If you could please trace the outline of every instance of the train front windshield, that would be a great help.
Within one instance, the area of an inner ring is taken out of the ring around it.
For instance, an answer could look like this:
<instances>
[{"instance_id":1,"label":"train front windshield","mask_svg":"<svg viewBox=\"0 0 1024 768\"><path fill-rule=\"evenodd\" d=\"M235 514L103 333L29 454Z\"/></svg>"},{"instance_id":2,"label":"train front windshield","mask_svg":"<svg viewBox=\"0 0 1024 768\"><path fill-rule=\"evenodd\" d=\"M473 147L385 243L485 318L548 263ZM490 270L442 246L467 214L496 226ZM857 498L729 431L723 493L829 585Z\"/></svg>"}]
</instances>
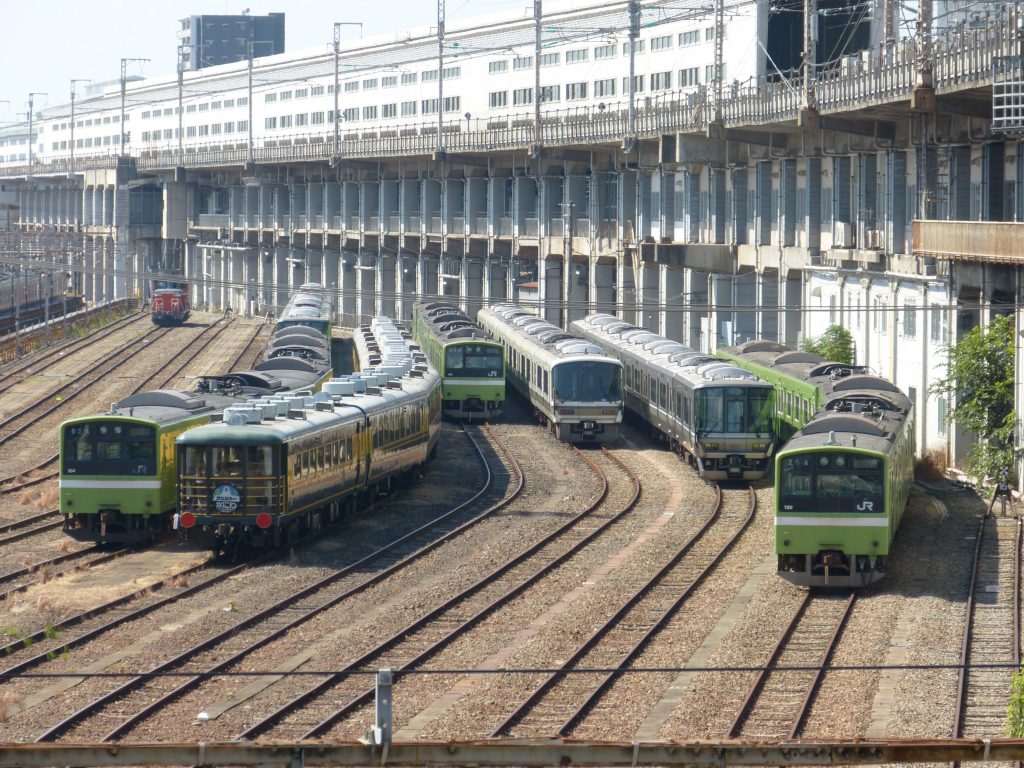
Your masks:
<instances>
[{"instance_id":1,"label":"train front windshield","mask_svg":"<svg viewBox=\"0 0 1024 768\"><path fill-rule=\"evenodd\" d=\"M778 506L779 512L806 512L870 514L884 512L884 463L883 458L849 452L823 451L782 457L780 464Z\"/></svg>"},{"instance_id":2,"label":"train front windshield","mask_svg":"<svg viewBox=\"0 0 1024 768\"><path fill-rule=\"evenodd\" d=\"M134 423L114 421L94 421L65 426L63 436L63 461L62 472L66 475L122 475L151 476L157 473L156 431L154 427Z\"/></svg>"},{"instance_id":3,"label":"train front windshield","mask_svg":"<svg viewBox=\"0 0 1024 768\"><path fill-rule=\"evenodd\" d=\"M772 430L772 401L773 393L771 387L740 387L730 386L698 389L695 394L696 426L699 434L704 435L711 433L742 434L758 434L769 435Z\"/></svg>"},{"instance_id":4,"label":"train front windshield","mask_svg":"<svg viewBox=\"0 0 1024 768\"><path fill-rule=\"evenodd\" d=\"M181 509L198 514L219 513L242 513L251 514L273 511L279 500L280 484L276 477L276 446L264 445L184 445L179 454Z\"/></svg>"},{"instance_id":5,"label":"train front windshield","mask_svg":"<svg viewBox=\"0 0 1024 768\"><path fill-rule=\"evenodd\" d=\"M503 373L503 352L500 347L484 344L461 344L447 347L445 354L445 375L449 377L480 378L500 378Z\"/></svg>"},{"instance_id":6,"label":"train front windshield","mask_svg":"<svg viewBox=\"0 0 1024 768\"><path fill-rule=\"evenodd\" d=\"M552 369L554 402L585 402L589 401L620 402L622 398L621 389L621 366L612 362L594 360L596 361L574 361L557 364Z\"/></svg>"}]
</instances>

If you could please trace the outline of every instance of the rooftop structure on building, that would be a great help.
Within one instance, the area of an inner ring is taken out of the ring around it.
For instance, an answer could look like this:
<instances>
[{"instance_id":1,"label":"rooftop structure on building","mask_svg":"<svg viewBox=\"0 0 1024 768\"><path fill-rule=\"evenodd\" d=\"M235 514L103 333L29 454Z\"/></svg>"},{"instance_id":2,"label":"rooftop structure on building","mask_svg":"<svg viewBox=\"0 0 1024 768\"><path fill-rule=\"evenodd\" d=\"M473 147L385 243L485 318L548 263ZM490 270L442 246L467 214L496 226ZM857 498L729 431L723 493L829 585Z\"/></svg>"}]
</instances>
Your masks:
<instances>
[{"instance_id":1,"label":"rooftop structure on building","mask_svg":"<svg viewBox=\"0 0 1024 768\"><path fill-rule=\"evenodd\" d=\"M265 56L283 53L285 49L285 14L277 12L261 16L254 16L247 13L239 15L194 15L181 19L178 39L185 52L183 59L184 69L190 71L200 70L212 66L243 61L249 58L251 45L253 55Z\"/></svg>"}]
</instances>

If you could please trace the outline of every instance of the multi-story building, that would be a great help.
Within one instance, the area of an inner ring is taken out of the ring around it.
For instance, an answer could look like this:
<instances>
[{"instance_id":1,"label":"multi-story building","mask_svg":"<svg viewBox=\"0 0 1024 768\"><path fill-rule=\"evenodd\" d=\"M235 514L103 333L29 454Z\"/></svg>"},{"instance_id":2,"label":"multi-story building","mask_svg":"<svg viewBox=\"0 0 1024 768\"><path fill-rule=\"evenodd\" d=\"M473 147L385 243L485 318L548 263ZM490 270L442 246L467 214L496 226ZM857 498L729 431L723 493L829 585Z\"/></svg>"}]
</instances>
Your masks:
<instances>
[{"instance_id":1,"label":"multi-story building","mask_svg":"<svg viewBox=\"0 0 1024 768\"><path fill-rule=\"evenodd\" d=\"M144 287L148 272L184 271L200 305L256 309L282 302L290 286L315 279L333 290L342 323L379 313L407 316L415 297L445 295L469 309L510 298L534 300L548 319L563 323L594 310L611 311L704 350L758 336L794 344L839 322L855 335L858 361L893 379L918 405L918 446L943 448L958 460L971 442L945 427L949 403L928 390L945 369L944 346L999 312L1017 312L1024 283L1018 263L1024 235L1024 164L1017 161L1024 103L1016 7L994 8L979 21L930 25L924 12L916 36L900 38L894 1L816 3L826 20L817 42L796 7L736 0L715 13L688 3L609 2L527 18L499 16L444 30L417 32L343 43L336 52L270 57L143 81L127 86L126 125L119 125L120 87L78 102L73 162L66 108L43 111L30 178L22 160L5 160L0 176L20 208L19 227L67 230L84 243L77 267L91 301ZM817 50L817 61L801 61L803 50Z\"/></svg>"},{"instance_id":2,"label":"multi-story building","mask_svg":"<svg viewBox=\"0 0 1024 768\"><path fill-rule=\"evenodd\" d=\"M192 71L246 60L251 56L265 56L285 53L285 13L271 13L265 16L241 15L194 15L181 19L177 39L188 55L183 59L184 69Z\"/></svg>"}]
</instances>

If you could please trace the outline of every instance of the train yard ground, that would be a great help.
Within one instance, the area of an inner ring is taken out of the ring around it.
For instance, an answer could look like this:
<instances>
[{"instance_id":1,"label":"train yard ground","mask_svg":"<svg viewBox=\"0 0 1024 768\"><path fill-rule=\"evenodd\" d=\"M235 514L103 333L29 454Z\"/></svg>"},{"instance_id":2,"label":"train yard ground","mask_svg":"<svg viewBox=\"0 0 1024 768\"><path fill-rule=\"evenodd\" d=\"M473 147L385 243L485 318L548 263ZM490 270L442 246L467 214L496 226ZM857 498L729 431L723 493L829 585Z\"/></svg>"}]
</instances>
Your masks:
<instances>
[{"instance_id":1,"label":"train yard ground","mask_svg":"<svg viewBox=\"0 0 1024 768\"><path fill-rule=\"evenodd\" d=\"M251 364L269 330L255 321L195 313L184 328L157 329L141 314L63 348L60 355L0 367L0 673L18 673L0 690L0 741L208 741L237 738L357 738L373 721L373 670L394 669L395 739L464 739L497 736L639 740L701 738L891 738L1001 735L1013 665L1019 662L1019 526L1009 519L983 519L987 505L972 491L951 485L914 491L885 580L861 592L800 590L775 577L771 486L708 485L681 460L631 426L607 450L575 449L558 442L514 399L504 419L490 426L445 424L438 456L419 481L378 500L327 530L266 557L224 562L171 537L143 550L98 550L64 538L56 521L56 480L51 478L58 422L70 416L101 411L139 386L182 386L190 376ZM964 662L1000 665L961 677L957 666Z\"/></svg>"}]
</instances>

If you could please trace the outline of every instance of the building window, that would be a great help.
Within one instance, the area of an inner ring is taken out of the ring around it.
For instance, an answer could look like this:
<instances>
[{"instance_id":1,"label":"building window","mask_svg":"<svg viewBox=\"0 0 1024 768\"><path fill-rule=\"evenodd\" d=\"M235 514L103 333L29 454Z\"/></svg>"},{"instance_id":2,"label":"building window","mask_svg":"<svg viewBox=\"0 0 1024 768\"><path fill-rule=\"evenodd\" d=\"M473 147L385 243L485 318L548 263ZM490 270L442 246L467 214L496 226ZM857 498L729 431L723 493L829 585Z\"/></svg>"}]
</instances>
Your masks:
<instances>
[{"instance_id":1,"label":"building window","mask_svg":"<svg viewBox=\"0 0 1024 768\"><path fill-rule=\"evenodd\" d=\"M198 135L201 137L208 136L209 134L209 125L199 125Z\"/></svg>"},{"instance_id":2,"label":"building window","mask_svg":"<svg viewBox=\"0 0 1024 768\"><path fill-rule=\"evenodd\" d=\"M667 50L672 48L672 36L670 35L656 37L651 39L651 48L652 52L655 51Z\"/></svg>"},{"instance_id":3,"label":"building window","mask_svg":"<svg viewBox=\"0 0 1024 768\"><path fill-rule=\"evenodd\" d=\"M224 133L229 134L235 132L235 122L225 122L223 128Z\"/></svg>"},{"instance_id":4,"label":"building window","mask_svg":"<svg viewBox=\"0 0 1024 768\"><path fill-rule=\"evenodd\" d=\"M908 339L912 339L916 337L916 330L917 308L915 302L908 302L904 305L903 318L903 336Z\"/></svg>"},{"instance_id":5,"label":"building window","mask_svg":"<svg viewBox=\"0 0 1024 768\"><path fill-rule=\"evenodd\" d=\"M939 435L946 436L948 427L947 423L948 417L948 406L946 398L942 395L938 396L936 401L937 405L938 429Z\"/></svg>"},{"instance_id":6,"label":"building window","mask_svg":"<svg viewBox=\"0 0 1024 768\"><path fill-rule=\"evenodd\" d=\"M546 86L542 87L540 93L541 99L541 103L558 102L561 98L561 87L557 85L553 86Z\"/></svg>"},{"instance_id":7,"label":"building window","mask_svg":"<svg viewBox=\"0 0 1024 768\"><path fill-rule=\"evenodd\" d=\"M595 60L600 60L609 59L615 57L617 50L617 45L613 44L609 44L607 45L599 46L594 49L594 56Z\"/></svg>"},{"instance_id":8,"label":"building window","mask_svg":"<svg viewBox=\"0 0 1024 768\"><path fill-rule=\"evenodd\" d=\"M149 131L143 131L142 134L142 142L146 142L150 140L150 135L151 135Z\"/></svg>"},{"instance_id":9,"label":"building window","mask_svg":"<svg viewBox=\"0 0 1024 768\"><path fill-rule=\"evenodd\" d=\"M569 101L587 99L587 83L583 82L581 83L570 83L566 85L566 99Z\"/></svg>"},{"instance_id":10,"label":"building window","mask_svg":"<svg viewBox=\"0 0 1024 768\"><path fill-rule=\"evenodd\" d=\"M248 106L249 101L248 97L239 97L236 102L238 107Z\"/></svg>"},{"instance_id":11,"label":"building window","mask_svg":"<svg viewBox=\"0 0 1024 768\"><path fill-rule=\"evenodd\" d=\"M307 98L308 94L308 89L296 89L294 93L294 98L296 99Z\"/></svg>"},{"instance_id":12,"label":"building window","mask_svg":"<svg viewBox=\"0 0 1024 768\"><path fill-rule=\"evenodd\" d=\"M634 93L640 93L644 92L644 75L636 75L634 78ZM623 95L629 95L629 78L625 76L622 80L622 91Z\"/></svg>"},{"instance_id":13,"label":"building window","mask_svg":"<svg viewBox=\"0 0 1024 768\"><path fill-rule=\"evenodd\" d=\"M276 129L277 125L277 119L274 117L265 117L265 129Z\"/></svg>"},{"instance_id":14,"label":"building window","mask_svg":"<svg viewBox=\"0 0 1024 768\"><path fill-rule=\"evenodd\" d=\"M396 87L398 83L397 76L389 76L381 78L381 88L387 88Z\"/></svg>"},{"instance_id":15,"label":"building window","mask_svg":"<svg viewBox=\"0 0 1024 768\"><path fill-rule=\"evenodd\" d=\"M201 112L208 111L209 109L209 104L207 103L202 103L198 105L198 111Z\"/></svg>"},{"instance_id":16,"label":"building window","mask_svg":"<svg viewBox=\"0 0 1024 768\"><path fill-rule=\"evenodd\" d=\"M186 129L186 138L193 138L196 136L197 130L195 126L188 126Z\"/></svg>"},{"instance_id":17,"label":"building window","mask_svg":"<svg viewBox=\"0 0 1024 768\"><path fill-rule=\"evenodd\" d=\"M499 61L493 61L488 63L488 70L489 74L494 74L506 72L508 69L508 60L501 60Z\"/></svg>"},{"instance_id":18,"label":"building window","mask_svg":"<svg viewBox=\"0 0 1024 768\"><path fill-rule=\"evenodd\" d=\"M307 120L308 118L306 113L302 113L294 115L294 123L296 127L303 127L307 125Z\"/></svg>"},{"instance_id":19,"label":"building window","mask_svg":"<svg viewBox=\"0 0 1024 768\"><path fill-rule=\"evenodd\" d=\"M488 101L490 108L506 107L508 103L508 91L500 91L498 92L490 92Z\"/></svg>"},{"instance_id":20,"label":"building window","mask_svg":"<svg viewBox=\"0 0 1024 768\"><path fill-rule=\"evenodd\" d=\"M372 90L378 87L378 78L369 78L362 81L363 90Z\"/></svg>"},{"instance_id":21,"label":"building window","mask_svg":"<svg viewBox=\"0 0 1024 768\"><path fill-rule=\"evenodd\" d=\"M459 111L461 108L460 104L461 100L459 96L444 97L443 109L446 113Z\"/></svg>"},{"instance_id":22,"label":"building window","mask_svg":"<svg viewBox=\"0 0 1024 768\"><path fill-rule=\"evenodd\" d=\"M265 103L271 103L276 102L277 98L277 93L266 93L265 96Z\"/></svg>"},{"instance_id":23,"label":"building window","mask_svg":"<svg viewBox=\"0 0 1024 768\"><path fill-rule=\"evenodd\" d=\"M697 67L690 68L679 70L678 75L678 87L694 86L699 84L699 68Z\"/></svg>"},{"instance_id":24,"label":"building window","mask_svg":"<svg viewBox=\"0 0 1024 768\"><path fill-rule=\"evenodd\" d=\"M444 77L446 80L457 79L461 77L461 67L457 66L451 67L445 67L443 71Z\"/></svg>"},{"instance_id":25,"label":"building window","mask_svg":"<svg viewBox=\"0 0 1024 768\"><path fill-rule=\"evenodd\" d=\"M513 105L518 106L532 104L533 102L533 88L522 88L513 91Z\"/></svg>"},{"instance_id":26,"label":"building window","mask_svg":"<svg viewBox=\"0 0 1024 768\"><path fill-rule=\"evenodd\" d=\"M219 123L215 123L211 125L211 135L220 135L221 133L222 125ZM168 134L165 138L172 138L171 134L172 132L166 129L165 133Z\"/></svg>"},{"instance_id":27,"label":"building window","mask_svg":"<svg viewBox=\"0 0 1024 768\"><path fill-rule=\"evenodd\" d=\"M542 54L540 57L540 67L545 67L554 66L560 64L560 53L556 52L552 53Z\"/></svg>"},{"instance_id":28,"label":"building window","mask_svg":"<svg viewBox=\"0 0 1024 768\"><path fill-rule=\"evenodd\" d=\"M715 27L712 26L705 28L705 41L713 41L715 38Z\"/></svg>"},{"instance_id":29,"label":"building window","mask_svg":"<svg viewBox=\"0 0 1024 768\"><path fill-rule=\"evenodd\" d=\"M353 82L346 82L344 86L344 92L346 93L357 92L359 89L359 84L357 80Z\"/></svg>"},{"instance_id":30,"label":"building window","mask_svg":"<svg viewBox=\"0 0 1024 768\"><path fill-rule=\"evenodd\" d=\"M836 297L833 295L829 295L829 320L830 324L836 324Z\"/></svg>"},{"instance_id":31,"label":"building window","mask_svg":"<svg viewBox=\"0 0 1024 768\"><path fill-rule=\"evenodd\" d=\"M279 126L283 129L292 127L292 115L282 115L279 120Z\"/></svg>"},{"instance_id":32,"label":"building window","mask_svg":"<svg viewBox=\"0 0 1024 768\"><path fill-rule=\"evenodd\" d=\"M247 132L249 128L249 124L248 120L243 120L237 122L237 128L238 132Z\"/></svg>"},{"instance_id":33,"label":"building window","mask_svg":"<svg viewBox=\"0 0 1024 768\"><path fill-rule=\"evenodd\" d=\"M589 55L588 49L576 49L572 50L566 51L566 64L579 63L588 61Z\"/></svg>"},{"instance_id":34,"label":"building window","mask_svg":"<svg viewBox=\"0 0 1024 768\"><path fill-rule=\"evenodd\" d=\"M325 123L324 116L324 112L315 112L310 114L310 125L321 125Z\"/></svg>"},{"instance_id":35,"label":"building window","mask_svg":"<svg viewBox=\"0 0 1024 768\"><path fill-rule=\"evenodd\" d=\"M438 70L434 70L426 71L422 72L421 77L421 82L436 82L438 78Z\"/></svg>"},{"instance_id":36,"label":"building window","mask_svg":"<svg viewBox=\"0 0 1024 768\"><path fill-rule=\"evenodd\" d=\"M279 92L279 98L281 101L290 100L292 97L293 93L290 89L286 91Z\"/></svg>"},{"instance_id":37,"label":"building window","mask_svg":"<svg viewBox=\"0 0 1024 768\"><path fill-rule=\"evenodd\" d=\"M324 95L325 90L324 86L312 86L310 89L310 93L311 97L316 97Z\"/></svg>"},{"instance_id":38,"label":"building window","mask_svg":"<svg viewBox=\"0 0 1024 768\"><path fill-rule=\"evenodd\" d=\"M610 97L615 95L615 81L614 77L594 82L594 97L597 98Z\"/></svg>"},{"instance_id":39,"label":"building window","mask_svg":"<svg viewBox=\"0 0 1024 768\"><path fill-rule=\"evenodd\" d=\"M215 101L211 103L211 110L217 110L221 109L222 104L223 103L219 101Z\"/></svg>"},{"instance_id":40,"label":"building window","mask_svg":"<svg viewBox=\"0 0 1024 768\"><path fill-rule=\"evenodd\" d=\"M874 319L873 326L876 331L884 334L887 330L887 316L888 306L886 301L876 298L874 302Z\"/></svg>"},{"instance_id":41,"label":"building window","mask_svg":"<svg viewBox=\"0 0 1024 768\"><path fill-rule=\"evenodd\" d=\"M409 72L407 73L402 73L401 78L401 84L404 85L416 84L418 78L417 73L413 72Z\"/></svg>"},{"instance_id":42,"label":"building window","mask_svg":"<svg viewBox=\"0 0 1024 768\"><path fill-rule=\"evenodd\" d=\"M151 115L151 111L143 111L141 114L141 119L144 120L150 119Z\"/></svg>"},{"instance_id":43,"label":"building window","mask_svg":"<svg viewBox=\"0 0 1024 768\"><path fill-rule=\"evenodd\" d=\"M930 336L931 340L945 344L948 343L949 338L948 329L948 315L943 306L934 304L931 308L931 324Z\"/></svg>"},{"instance_id":44,"label":"building window","mask_svg":"<svg viewBox=\"0 0 1024 768\"><path fill-rule=\"evenodd\" d=\"M644 53L645 41L641 40L636 41L636 53L640 54ZM624 56L628 56L630 53L630 42L624 42L622 48L622 52Z\"/></svg>"},{"instance_id":45,"label":"building window","mask_svg":"<svg viewBox=\"0 0 1024 768\"><path fill-rule=\"evenodd\" d=\"M421 101L421 114L436 114L438 110L438 101L435 97L434 99L426 99Z\"/></svg>"},{"instance_id":46,"label":"building window","mask_svg":"<svg viewBox=\"0 0 1024 768\"><path fill-rule=\"evenodd\" d=\"M715 69L714 65L705 65L705 82L710 83L715 81ZM726 80L726 65L723 61L721 74L723 82Z\"/></svg>"},{"instance_id":47,"label":"building window","mask_svg":"<svg viewBox=\"0 0 1024 768\"><path fill-rule=\"evenodd\" d=\"M417 115L416 101L406 101L401 103L401 115L404 117Z\"/></svg>"},{"instance_id":48,"label":"building window","mask_svg":"<svg viewBox=\"0 0 1024 768\"><path fill-rule=\"evenodd\" d=\"M393 118L397 116L397 104L391 103L393 104L386 104L381 106L381 114L382 118Z\"/></svg>"},{"instance_id":49,"label":"building window","mask_svg":"<svg viewBox=\"0 0 1024 768\"><path fill-rule=\"evenodd\" d=\"M349 122L354 122L358 121L359 117L359 108L345 108L342 113L342 120Z\"/></svg>"},{"instance_id":50,"label":"building window","mask_svg":"<svg viewBox=\"0 0 1024 768\"><path fill-rule=\"evenodd\" d=\"M533 68L533 56L526 56L524 57L518 57L513 60L513 70L516 71Z\"/></svg>"},{"instance_id":51,"label":"building window","mask_svg":"<svg viewBox=\"0 0 1024 768\"><path fill-rule=\"evenodd\" d=\"M651 87L652 91L667 90L671 88L671 72L651 73Z\"/></svg>"},{"instance_id":52,"label":"building window","mask_svg":"<svg viewBox=\"0 0 1024 768\"><path fill-rule=\"evenodd\" d=\"M362 115L364 120L372 120L377 118L377 106L364 106L362 110Z\"/></svg>"}]
</instances>

